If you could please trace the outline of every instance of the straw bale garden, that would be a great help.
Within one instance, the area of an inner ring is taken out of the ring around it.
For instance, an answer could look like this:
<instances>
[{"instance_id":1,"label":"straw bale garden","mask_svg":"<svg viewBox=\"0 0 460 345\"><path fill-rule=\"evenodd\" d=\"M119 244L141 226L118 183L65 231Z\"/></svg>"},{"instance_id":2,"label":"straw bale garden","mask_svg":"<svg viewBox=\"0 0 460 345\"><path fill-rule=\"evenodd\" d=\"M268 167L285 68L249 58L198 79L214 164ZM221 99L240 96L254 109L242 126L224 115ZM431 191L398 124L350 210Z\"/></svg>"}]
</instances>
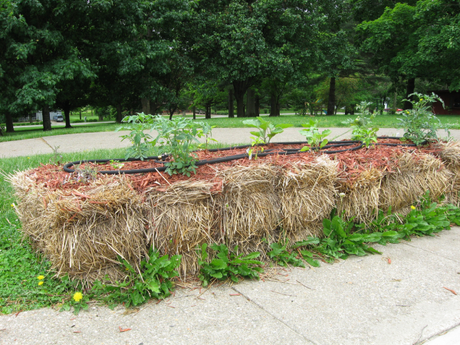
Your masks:
<instances>
[{"instance_id":1,"label":"straw bale garden","mask_svg":"<svg viewBox=\"0 0 460 345\"><path fill-rule=\"evenodd\" d=\"M119 294L117 299L136 306L151 297L161 298L169 294L175 280L197 277L206 285L218 279L258 278L271 260L280 265L318 266L320 261L329 262L355 254L378 253L370 243L395 243L412 235L430 235L459 223L460 159L460 143L436 140L436 119L427 110L427 103L419 96L411 115L400 119L407 128L404 138L377 138L372 123L373 114L365 113L352 123L351 141L328 141L329 130L320 131L312 119L301 131L307 140L300 143L272 143L271 139L289 125L274 125L262 118L246 121L247 126L254 127L252 145L209 150L211 127L179 117L171 121L143 114L125 118L126 126L132 131L123 138L132 141L126 159L70 162L64 166L46 165L10 176L18 201L16 208L24 233L38 250L49 259L58 276L81 280L86 293L96 290ZM413 122L418 116L428 118L431 128ZM199 137L206 139L199 147L193 146ZM157 137L152 136L144 129L156 129Z\"/></svg>"}]
</instances>

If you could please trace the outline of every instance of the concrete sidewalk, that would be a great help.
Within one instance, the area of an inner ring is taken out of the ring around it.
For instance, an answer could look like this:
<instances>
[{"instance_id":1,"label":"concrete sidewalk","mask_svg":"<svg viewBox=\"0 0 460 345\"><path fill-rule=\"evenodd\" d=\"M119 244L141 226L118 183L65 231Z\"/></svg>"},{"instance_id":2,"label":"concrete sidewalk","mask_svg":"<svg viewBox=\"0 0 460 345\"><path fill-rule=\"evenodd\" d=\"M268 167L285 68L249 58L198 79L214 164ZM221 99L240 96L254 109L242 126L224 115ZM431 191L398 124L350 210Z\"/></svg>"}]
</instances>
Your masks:
<instances>
[{"instance_id":1,"label":"concrete sidewalk","mask_svg":"<svg viewBox=\"0 0 460 345\"><path fill-rule=\"evenodd\" d=\"M460 296L453 293L460 293L460 228L455 227L433 237L415 238L410 242L374 247L384 254L350 258L331 265L322 263L320 268L300 269L279 269L266 277L265 281L245 281L232 286L224 285L206 290L178 288L174 296L158 303L154 301L133 311L119 307L113 311L105 307L93 306L76 316L71 313L44 309L0 317L0 344L130 344L134 345L161 344L354 344L410 345L415 344L460 344ZM120 328L129 330L121 333Z\"/></svg>"},{"instance_id":2,"label":"concrete sidewalk","mask_svg":"<svg viewBox=\"0 0 460 345\"><path fill-rule=\"evenodd\" d=\"M28 156L38 154L53 154L51 147L59 147L59 153L70 152L87 151L96 149L117 148L127 147L131 145L128 140L121 141L121 135L129 133L128 131L121 131L119 132L105 132L91 133L71 134L45 137L43 138L29 139L18 141L0 142L0 158L20 156ZM250 144L251 140L250 128L215 128L213 131L213 137L217 142L231 145L234 144ZM276 136L273 140L275 142L298 141L305 141L305 137L299 134L300 128L287 128L283 133ZM328 137L329 140L337 140L350 138L351 132L348 128L331 128L332 132ZM383 136L402 136L403 132L400 130L392 128L385 128L378 131L378 135ZM452 130L451 134L453 138L460 141L460 130ZM438 136L443 137L448 134L444 131L439 131Z\"/></svg>"}]
</instances>

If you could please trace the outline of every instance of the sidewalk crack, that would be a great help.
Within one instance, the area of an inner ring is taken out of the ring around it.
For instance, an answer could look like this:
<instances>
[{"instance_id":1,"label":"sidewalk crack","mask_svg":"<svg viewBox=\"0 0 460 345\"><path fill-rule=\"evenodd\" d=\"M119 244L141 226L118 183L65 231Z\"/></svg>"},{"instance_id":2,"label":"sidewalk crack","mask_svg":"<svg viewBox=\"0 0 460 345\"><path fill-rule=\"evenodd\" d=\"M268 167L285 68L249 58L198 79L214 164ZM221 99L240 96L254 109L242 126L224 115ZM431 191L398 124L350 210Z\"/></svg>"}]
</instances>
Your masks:
<instances>
[{"instance_id":1,"label":"sidewalk crack","mask_svg":"<svg viewBox=\"0 0 460 345\"><path fill-rule=\"evenodd\" d=\"M423 248L421 248L409 243L404 243L402 244L407 245L420 250L424 251L433 255L435 255L442 258L452 261L456 263L459 263L460 261L437 253Z\"/></svg>"},{"instance_id":2,"label":"sidewalk crack","mask_svg":"<svg viewBox=\"0 0 460 345\"><path fill-rule=\"evenodd\" d=\"M302 334L298 332L295 328L292 327L287 323L268 311L261 305L256 302L242 292L235 288L236 287L231 287L234 291L240 294L250 302L254 304L254 305L258 307L273 318L287 327L292 331L297 334L311 344L317 345L321 345L307 338Z\"/></svg>"}]
</instances>

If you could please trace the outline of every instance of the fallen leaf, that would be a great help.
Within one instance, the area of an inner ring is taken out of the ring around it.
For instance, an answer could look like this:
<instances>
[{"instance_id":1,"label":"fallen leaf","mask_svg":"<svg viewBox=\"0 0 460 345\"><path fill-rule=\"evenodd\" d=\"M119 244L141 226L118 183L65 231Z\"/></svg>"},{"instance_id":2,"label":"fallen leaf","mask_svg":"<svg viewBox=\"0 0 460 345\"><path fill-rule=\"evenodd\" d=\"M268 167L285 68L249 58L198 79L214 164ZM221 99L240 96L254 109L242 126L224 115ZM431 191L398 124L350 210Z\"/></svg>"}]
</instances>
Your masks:
<instances>
[{"instance_id":1,"label":"fallen leaf","mask_svg":"<svg viewBox=\"0 0 460 345\"><path fill-rule=\"evenodd\" d=\"M126 309L123 314L124 315L128 315L132 314L137 313L140 311L140 308L129 308L131 309Z\"/></svg>"},{"instance_id":2,"label":"fallen leaf","mask_svg":"<svg viewBox=\"0 0 460 345\"><path fill-rule=\"evenodd\" d=\"M442 287L445 289L451 292L455 295L457 295L457 293L453 290L449 288L445 287Z\"/></svg>"},{"instance_id":3,"label":"fallen leaf","mask_svg":"<svg viewBox=\"0 0 460 345\"><path fill-rule=\"evenodd\" d=\"M122 332L130 331L132 329L130 328L126 328L124 329L119 326L119 331Z\"/></svg>"}]
</instances>

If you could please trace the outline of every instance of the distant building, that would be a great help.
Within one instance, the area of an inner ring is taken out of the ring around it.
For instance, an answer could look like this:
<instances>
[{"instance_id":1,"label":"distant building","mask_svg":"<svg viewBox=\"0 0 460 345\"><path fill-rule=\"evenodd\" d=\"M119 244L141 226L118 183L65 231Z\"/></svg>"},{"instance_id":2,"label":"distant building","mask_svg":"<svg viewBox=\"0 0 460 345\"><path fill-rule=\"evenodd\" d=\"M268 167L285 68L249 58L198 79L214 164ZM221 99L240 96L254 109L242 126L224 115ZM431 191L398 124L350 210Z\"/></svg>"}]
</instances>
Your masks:
<instances>
[{"instance_id":1,"label":"distant building","mask_svg":"<svg viewBox=\"0 0 460 345\"><path fill-rule=\"evenodd\" d=\"M50 119L52 120L54 117L59 115L62 116L62 112L60 111L50 111ZM43 118L42 111L40 111L35 114L36 118L36 121L43 121Z\"/></svg>"},{"instance_id":2,"label":"distant building","mask_svg":"<svg viewBox=\"0 0 460 345\"><path fill-rule=\"evenodd\" d=\"M460 92L456 91L457 92L451 92L447 90L440 90L436 91L432 91L442 99L444 103L444 109L442 105L439 101L433 104L433 112L438 115L460 115Z\"/></svg>"}]
</instances>

